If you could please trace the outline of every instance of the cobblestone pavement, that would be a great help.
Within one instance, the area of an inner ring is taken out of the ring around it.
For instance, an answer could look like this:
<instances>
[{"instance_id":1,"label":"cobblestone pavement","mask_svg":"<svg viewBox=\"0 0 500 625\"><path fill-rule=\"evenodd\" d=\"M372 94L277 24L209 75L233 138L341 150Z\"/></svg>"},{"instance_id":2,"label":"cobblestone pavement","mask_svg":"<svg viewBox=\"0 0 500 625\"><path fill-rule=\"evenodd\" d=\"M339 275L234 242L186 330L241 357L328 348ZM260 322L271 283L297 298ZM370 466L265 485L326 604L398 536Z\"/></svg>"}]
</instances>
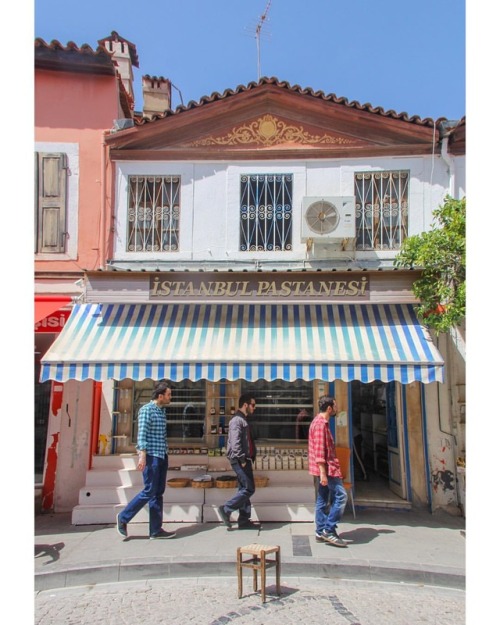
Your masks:
<instances>
[{"instance_id":1,"label":"cobblestone pavement","mask_svg":"<svg viewBox=\"0 0 500 625\"><path fill-rule=\"evenodd\" d=\"M256 625L268 623L275 625L295 625L302 621L311 625L465 625L465 591L433 586L345 580L330 580L310 578L290 578L282 582L282 594L278 598L274 584L267 585L267 603L261 604L260 593L253 593L251 576L244 576L243 598L237 599L237 582L235 577L174 579L119 583L41 591L35 594L35 625L139 625L147 623L178 625Z\"/></svg>"}]
</instances>

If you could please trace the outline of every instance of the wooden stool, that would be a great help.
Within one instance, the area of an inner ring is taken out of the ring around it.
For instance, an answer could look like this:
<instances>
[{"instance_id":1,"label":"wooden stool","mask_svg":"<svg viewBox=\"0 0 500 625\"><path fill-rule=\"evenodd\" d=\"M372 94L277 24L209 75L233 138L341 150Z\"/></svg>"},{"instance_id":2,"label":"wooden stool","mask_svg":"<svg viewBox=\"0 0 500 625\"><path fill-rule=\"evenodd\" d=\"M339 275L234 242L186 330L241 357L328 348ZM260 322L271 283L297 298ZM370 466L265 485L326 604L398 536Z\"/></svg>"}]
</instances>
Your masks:
<instances>
[{"instance_id":1,"label":"wooden stool","mask_svg":"<svg viewBox=\"0 0 500 625\"><path fill-rule=\"evenodd\" d=\"M280 546L276 545L272 546L254 543L246 546L237 548L237 565L238 587L238 598L242 598L243 567L249 568L253 570L253 589L255 593L258 589L257 582L257 571L260 570L261 584L261 595L262 603L266 602L266 594L265 590L266 584L266 569L274 566L276 569L276 586L277 594L281 595L280 586L280 572L281 568L280 553ZM272 553L276 554L274 559L269 560L267 556ZM243 560L245 554L253 556L249 559Z\"/></svg>"}]
</instances>

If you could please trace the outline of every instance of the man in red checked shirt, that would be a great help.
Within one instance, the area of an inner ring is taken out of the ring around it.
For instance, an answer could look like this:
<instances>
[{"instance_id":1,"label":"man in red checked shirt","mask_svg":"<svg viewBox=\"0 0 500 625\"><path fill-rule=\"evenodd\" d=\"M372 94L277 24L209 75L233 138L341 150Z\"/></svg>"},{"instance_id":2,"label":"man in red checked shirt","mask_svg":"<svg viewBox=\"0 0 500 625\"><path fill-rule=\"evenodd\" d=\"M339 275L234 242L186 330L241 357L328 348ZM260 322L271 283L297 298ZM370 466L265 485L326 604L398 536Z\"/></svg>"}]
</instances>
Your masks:
<instances>
[{"instance_id":1,"label":"man in red checked shirt","mask_svg":"<svg viewBox=\"0 0 500 625\"><path fill-rule=\"evenodd\" d=\"M328 396L323 396L318 400L319 412L310 425L308 437L308 450L309 472L317 483L317 494L315 510L316 542L324 542L339 547L347 547L347 543L338 536L336 529L345 509L347 501L347 493L343 485L343 479L339 461L336 456L334 440L329 427L330 418L336 414L337 409L335 399Z\"/></svg>"}]
</instances>

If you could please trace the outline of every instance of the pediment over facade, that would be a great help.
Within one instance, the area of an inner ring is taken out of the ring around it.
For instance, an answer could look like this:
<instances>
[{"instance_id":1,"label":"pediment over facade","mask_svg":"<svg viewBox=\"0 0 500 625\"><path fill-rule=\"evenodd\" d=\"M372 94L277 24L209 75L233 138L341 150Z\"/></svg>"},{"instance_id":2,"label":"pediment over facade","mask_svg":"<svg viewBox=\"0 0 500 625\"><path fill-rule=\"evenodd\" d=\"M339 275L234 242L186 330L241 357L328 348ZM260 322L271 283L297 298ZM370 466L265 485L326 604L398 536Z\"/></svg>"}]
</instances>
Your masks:
<instances>
[{"instance_id":1,"label":"pediment over facade","mask_svg":"<svg viewBox=\"0 0 500 625\"><path fill-rule=\"evenodd\" d=\"M359 155L414 155L431 153L437 139L435 122L429 119L423 120L357 103L349 103L345 99L305 90L267 79L232 92L219 93L149 120L139 119L133 129L113 134L107 140L113 158L127 159L150 158L157 160L176 158L184 159L279 158L349 157Z\"/></svg>"},{"instance_id":2,"label":"pediment over facade","mask_svg":"<svg viewBox=\"0 0 500 625\"><path fill-rule=\"evenodd\" d=\"M194 147L203 146L258 146L262 147L281 146L292 146L353 145L362 143L359 139L342 135L342 133L325 131L305 124L298 124L272 114L266 114L234 126L229 131L215 133L195 140L188 144Z\"/></svg>"}]
</instances>

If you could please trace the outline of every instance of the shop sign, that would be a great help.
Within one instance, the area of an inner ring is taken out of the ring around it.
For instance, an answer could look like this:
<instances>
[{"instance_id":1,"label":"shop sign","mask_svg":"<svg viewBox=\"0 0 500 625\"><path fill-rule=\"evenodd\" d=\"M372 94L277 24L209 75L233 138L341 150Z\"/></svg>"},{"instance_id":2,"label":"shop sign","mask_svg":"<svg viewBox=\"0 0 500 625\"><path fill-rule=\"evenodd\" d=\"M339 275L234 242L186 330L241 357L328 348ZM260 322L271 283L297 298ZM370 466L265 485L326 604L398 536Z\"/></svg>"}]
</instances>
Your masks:
<instances>
[{"instance_id":1,"label":"shop sign","mask_svg":"<svg viewBox=\"0 0 500 625\"><path fill-rule=\"evenodd\" d=\"M167 300L190 301L204 299L251 301L299 301L323 300L360 301L369 299L369 276L354 276L350 274L335 274L335 279L309 275L305 277L272 276L260 277L245 274L235 275L231 273L224 276L216 276L205 277L198 275L181 280L159 275L150 276L149 300Z\"/></svg>"},{"instance_id":2,"label":"shop sign","mask_svg":"<svg viewBox=\"0 0 500 625\"><path fill-rule=\"evenodd\" d=\"M63 328L66 322L69 317L71 311L67 310L60 310L56 312L49 315L43 319L39 322L35 324L35 333L59 333Z\"/></svg>"}]
</instances>

